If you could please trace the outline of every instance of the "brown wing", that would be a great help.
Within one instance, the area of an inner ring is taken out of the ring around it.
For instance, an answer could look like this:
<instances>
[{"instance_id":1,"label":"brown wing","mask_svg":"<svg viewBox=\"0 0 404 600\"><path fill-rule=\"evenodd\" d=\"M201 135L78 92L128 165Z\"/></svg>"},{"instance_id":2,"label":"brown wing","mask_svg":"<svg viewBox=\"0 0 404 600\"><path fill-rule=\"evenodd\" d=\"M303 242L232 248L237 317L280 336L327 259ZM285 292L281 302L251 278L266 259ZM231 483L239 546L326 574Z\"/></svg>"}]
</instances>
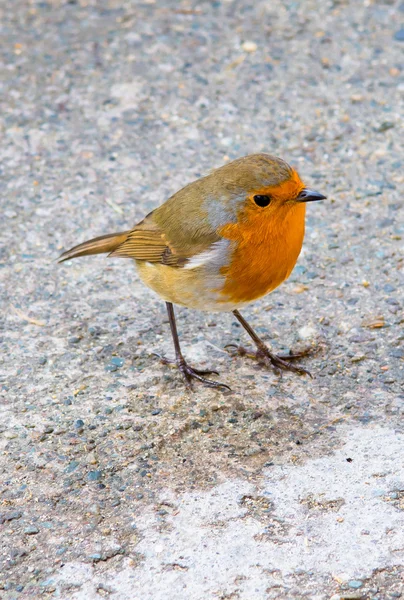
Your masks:
<instances>
[{"instance_id":1,"label":"brown wing","mask_svg":"<svg viewBox=\"0 0 404 600\"><path fill-rule=\"evenodd\" d=\"M150 215L147 217L132 230L127 235L126 239L108 255L114 257L130 258L150 262L163 264L175 267L181 267L186 263L188 256L177 252L170 243L160 228L155 224Z\"/></svg>"},{"instance_id":2,"label":"brown wing","mask_svg":"<svg viewBox=\"0 0 404 600\"><path fill-rule=\"evenodd\" d=\"M200 196L206 197L205 193L192 193L193 187L200 186L200 182L196 182L179 191L161 206L150 213L130 231L100 237L83 243L62 254L60 261L91 254L109 253L109 256L127 258L178 267L183 267L190 258L209 249L213 243L220 239L214 228L209 224L206 212L201 209Z\"/></svg>"}]
</instances>

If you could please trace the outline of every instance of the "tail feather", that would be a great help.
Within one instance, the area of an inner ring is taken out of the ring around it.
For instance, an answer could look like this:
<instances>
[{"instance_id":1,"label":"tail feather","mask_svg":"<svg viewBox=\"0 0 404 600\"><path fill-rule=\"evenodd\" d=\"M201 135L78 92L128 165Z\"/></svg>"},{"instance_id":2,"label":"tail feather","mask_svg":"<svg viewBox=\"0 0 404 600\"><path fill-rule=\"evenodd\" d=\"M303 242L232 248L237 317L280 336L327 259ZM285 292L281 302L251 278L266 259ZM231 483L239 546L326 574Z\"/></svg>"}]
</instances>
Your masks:
<instances>
[{"instance_id":1,"label":"tail feather","mask_svg":"<svg viewBox=\"0 0 404 600\"><path fill-rule=\"evenodd\" d=\"M104 235L87 241L76 246L62 253L58 260L59 263L63 262L67 260L83 256L95 254L110 253L117 249L127 238L130 231Z\"/></svg>"}]
</instances>

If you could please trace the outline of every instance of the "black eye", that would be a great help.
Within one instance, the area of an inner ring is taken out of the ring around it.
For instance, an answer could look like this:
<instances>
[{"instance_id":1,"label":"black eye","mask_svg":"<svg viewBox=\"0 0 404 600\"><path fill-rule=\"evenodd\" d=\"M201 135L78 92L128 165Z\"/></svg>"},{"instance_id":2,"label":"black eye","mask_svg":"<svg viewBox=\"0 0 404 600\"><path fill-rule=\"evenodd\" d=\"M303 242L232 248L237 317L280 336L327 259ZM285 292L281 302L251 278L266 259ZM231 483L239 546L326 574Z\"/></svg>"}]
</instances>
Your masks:
<instances>
[{"instance_id":1,"label":"black eye","mask_svg":"<svg viewBox=\"0 0 404 600\"><path fill-rule=\"evenodd\" d=\"M265 195L255 195L253 198L254 202L260 207L265 207L269 205L271 201L271 199L269 196Z\"/></svg>"}]
</instances>

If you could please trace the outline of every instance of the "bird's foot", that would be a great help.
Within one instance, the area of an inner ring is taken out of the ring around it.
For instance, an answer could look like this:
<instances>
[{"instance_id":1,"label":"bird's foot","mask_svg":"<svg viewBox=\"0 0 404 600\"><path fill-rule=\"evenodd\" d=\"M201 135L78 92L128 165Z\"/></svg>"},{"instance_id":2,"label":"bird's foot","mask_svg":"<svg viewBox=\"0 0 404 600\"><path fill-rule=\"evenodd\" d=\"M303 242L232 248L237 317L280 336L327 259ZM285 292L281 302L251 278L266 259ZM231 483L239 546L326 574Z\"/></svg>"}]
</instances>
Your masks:
<instances>
[{"instance_id":1,"label":"bird's foot","mask_svg":"<svg viewBox=\"0 0 404 600\"><path fill-rule=\"evenodd\" d=\"M192 380L195 379L205 384L206 386L214 388L223 388L231 392L231 388L225 384L203 377L206 375L214 374L219 375L218 371L212 370L201 370L194 368L189 365L185 362L181 362L177 365L185 380L188 387L192 388Z\"/></svg>"},{"instance_id":2,"label":"bird's foot","mask_svg":"<svg viewBox=\"0 0 404 600\"><path fill-rule=\"evenodd\" d=\"M194 368L187 364L184 358L173 361L171 361L164 357L158 354L154 354L159 357L162 363L166 365L171 365L178 368L182 375L188 388L193 389L193 380L195 379L205 384L206 386L214 388L223 388L231 392L231 388L225 384L207 378L204 376L213 374L218 375L220 374L215 370L202 370Z\"/></svg>"},{"instance_id":3,"label":"bird's foot","mask_svg":"<svg viewBox=\"0 0 404 600\"><path fill-rule=\"evenodd\" d=\"M239 346L235 344L229 344L225 347L227 348L231 347L235 349L235 354L241 356L247 357L255 360L261 364L273 366L277 372L290 371L300 374L312 376L310 372L302 367L293 365L288 361L302 358L312 353L310 348L297 353L290 353L286 355L278 355L272 354L264 344L258 348L255 352L249 351L242 346Z\"/></svg>"}]
</instances>

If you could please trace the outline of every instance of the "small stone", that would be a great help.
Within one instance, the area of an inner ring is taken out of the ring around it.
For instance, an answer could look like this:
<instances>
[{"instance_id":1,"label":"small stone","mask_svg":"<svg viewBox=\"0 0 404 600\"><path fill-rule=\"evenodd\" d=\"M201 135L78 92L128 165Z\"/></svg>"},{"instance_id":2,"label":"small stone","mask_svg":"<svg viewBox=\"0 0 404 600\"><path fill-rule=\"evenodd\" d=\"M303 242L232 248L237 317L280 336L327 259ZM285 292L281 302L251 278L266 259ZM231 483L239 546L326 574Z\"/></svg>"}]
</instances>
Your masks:
<instances>
[{"instance_id":1,"label":"small stone","mask_svg":"<svg viewBox=\"0 0 404 600\"><path fill-rule=\"evenodd\" d=\"M299 329L298 334L299 338L302 339L309 339L315 337L316 333L316 329L311 326L307 325Z\"/></svg>"},{"instance_id":2,"label":"small stone","mask_svg":"<svg viewBox=\"0 0 404 600\"><path fill-rule=\"evenodd\" d=\"M102 560L102 555L99 553L95 553L90 555L90 560L91 558L94 562L98 562Z\"/></svg>"},{"instance_id":3,"label":"small stone","mask_svg":"<svg viewBox=\"0 0 404 600\"><path fill-rule=\"evenodd\" d=\"M56 590L56 588L54 585L54 580L52 579L47 579L49 580L42 581L40 584L41 587L46 589L47 592L52 592Z\"/></svg>"},{"instance_id":4,"label":"small stone","mask_svg":"<svg viewBox=\"0 0 404 600\"><path fill-rule=\"evenodd\" d=\"M250 457L255 456L259 454L263 451L260 447L253 447L245 450L244 454L246 457Z\"/></svg>"},{"instance_id":5,"label":"small stone","mask_svg":"<svg viewBox=\"0 0 404 600\"><path fill-rule=\"evenodd\" d=\"M361 332L352 336L348 339L349 342L358 343L363 343L367 342L375 340L374 339L374 337L370 334L365 332Z\"/></svg>"},{"instance_id":6,"label":"small stone","mask_svg":"<svg viewBox=\"0 0 404 600\"><path fill-rule=\"evenodd\" d=\"M114 358L111 358L111 364L114 365L119 368L123 366L124 362L125 362L123 358L116 357L112 357Z\"/></svg>"},{"instance_id":7,"label":"small stone","mask_svg":"<svg viewBox=\"0 0 404 600\"><path fill-rule=\"evenodd\" d=\"M65 473L70 473L72 472L78 467L79 463L78 461L74 460L72 461L71 461L65 469Z\"/></svg>"},{"instance_id":8,"label":"small stone","mask_svg":"<svg viewBox=\"0 0 404 600\"><path fill-rule=\"evenodd\" d=\"M375 129L374 130L381 133L393 128L394 128L395 125L396 124L390 121L383 121L379 126L375 127Z\"/></svg>"},{"instance_id":9,"label":"small stone","mask_svg":"<svg viewBox=\"0 0 404 600\"><path fill-rule=\"evenodd\" d=\"M348 583L349 588L358 589L363 586L363 582L360 580L350 580Z\"/></svg>"},{"instance_id":10,"label":"small stone","mask_svg":"<svg viewBox=\"0 0 404 600\"><path fill-rule=\"evenodd\" d=\"M75 336L74 336L70 338L69 341L70 344L76 344L80 342L81 341L81 337Z\"/></svg>"},{"instance_id":11,"label":"small stone","mask_svg":"<svg viewBox=\"0 0 404 600\"><path fill-rule=\"evenodd\" d=\"M92 452L88 455L87 459L88 463L94 465L98 463L98 460L94 452Z\"/></svg>"},{"instance_id":12,"label":"small stone","mask_svg":"<svg viewBox=\"0 0 404 600\"><path fill-rule=\"evenodd\" d=\"M404 28L400 28L394 35L394 39L397 41L404 41Z\"/></svg>"},{"instance_id":13,"label":"small stone","mask_svg":"<svg viewBox=\"0 0 404 600\"><path fill-rule=\"evenodd\" d=\"M41 365L45 365L47 362L47 357L45 356L41 356L40 358L39 356L38 363Z\"/></svg>"},{"instance_id":14,"label":"small stone","mask_svg":"<svg viewBox=\"0 0 404 600\"><path fill-rule=\"evenodd\" d=\"M77 419L74 426L75 426L76 429L83 429L84 425L84 424L83 420L79 419Z\"/></svg>"},{"instance_id":15,"label":"small stone","mask_svg":"<svg viewBox=\"0 0 404 600\"><path fill-rule=\"evenodd\" d=\"M87 479L90 481L99 481L102 477L102 472L99 470L95 470L97 471L90 471L87 476Z\"/></svg>"},{"instance_id":16,"label":"small stone","mask_svg":"<svg viewBox=\"0 0 404 600\"><path fill-rule=\"evenodd\" d=\"M7 439L11 440L14 439L18 437L17 433L16 433L12 431L5 431L3 434L3 436Z\"/></svg>"},{"instance_id":17,"label":"small stone","mask_svg":"<svg viewBox=\"0 0 404 600\"><path fill-rule=\"evenodd\" d=\"M24 533L27 535L34 535L40 532L38 527L34 525L30 525L24 529Z\"/></svg>"},{"instance_id":18,"label":"small stone","mask_svg":"<svg viewBox=\"0 0 404 600\"><path fill-rule=\"evenodd\" d=\"M0 514L0 524L21 518L23 513L20 511L11 511L11 512L4 514Z\"/></svg>"},{"instance_id":19,"label":"small stone","mask_svg":"<svg viewBox=\"0 0 404 600\"><path fill-rule=\"evenodd\" d=\"M365 358L366 360L366 356L362 354L358 354L351 357L351 362L355 363L363 361Z\"/></svg>"},{"instance_id":20,"label":"small stone","mask_svg":"<svg viewBox=\"0 0 404 600\"><path fill-rule=\"evenodd\" d=\"M246 52L251 53L256 52L257 48L257 44L255 42L249 41L245 41L242 45L242 49Z\"/></svg>"},{"instance_id":21,"label":"small stone","mask_svg":"<svg viewBox=\"0 0 404 600\"><path fill-rule=\"evenodd\" d=\"M161 413L161 409L157 408L159 409L154 409L151 414L154 416L155 416Z\"/></svg>"}]
</instances>

